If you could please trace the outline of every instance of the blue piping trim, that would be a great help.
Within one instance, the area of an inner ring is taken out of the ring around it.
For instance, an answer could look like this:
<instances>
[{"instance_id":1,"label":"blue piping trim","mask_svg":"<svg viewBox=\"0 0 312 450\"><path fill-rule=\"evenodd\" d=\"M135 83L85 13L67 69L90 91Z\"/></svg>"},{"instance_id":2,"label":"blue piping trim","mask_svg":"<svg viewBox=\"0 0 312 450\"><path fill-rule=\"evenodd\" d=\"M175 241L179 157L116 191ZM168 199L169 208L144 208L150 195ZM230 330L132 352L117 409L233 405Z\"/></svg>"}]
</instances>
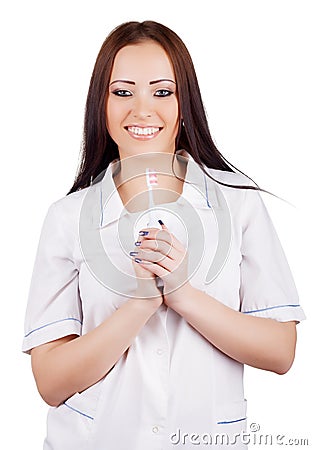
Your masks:
<instances>
[{"instance_id":1,"label":"blue piping trim","mask_svg":"<svg viewBox=\"0 0 312 450\"><path fill-rule=\"evenodd\" d=\"M100 226L102 226L103 222L104 215L103 208L102 193L102 189L101 187L100 194L100 203L101 213Z\"/></svg>"},{"instance_id":2,"label":"blue piping trim","mask_svg":"<svg viewBox=\"0 0 312 450\"><path fill-rule=\"evenodd\" d=\"M31 331L24 336L25 338L27 337L34 332L51 325L64 321L71 320L79 322L82 326L82 322L79 320L75 318L64 318L66 319L61 319L44 325L37 328Z\"/></svg>"},{"instance_id":3,"label":"blue piping trim","mask_svg":"<svg viewBox=\"0 0 312 450\"><path fill-rule=\"evenodd\" d=\"M206 196L206 202L208 207L211 208L211 207L208 200L208 192L207 185L206 176L204 175L205 186Z\"/></svg>"},{"instance_id":4,"label":"blue piping trim","mask_svg":"<svg viewBox=\"0 0 312 450\"><path fill-rule=\"evenodd\" d=\"M89 419L94 420L94 418L76 409L69 405L65 402L63 404L75 412L76 412Z\"/></svg>"},{"instance_id":5,"label":"blue piping trim","mask_svg":"<svg viewBox=\"0 0 312 450\"><path fill-rule=\"evenodd\" d=\"M294 307L300 307L300 305L298 304L288 304L284 305L279 305L266 308L255 310L242 312L245 314L249 314L257 312L262 312L268 310L277 309L277 308Z\"/></svg>"},{"instance_id":6,"label":"blue piping trim","mask_svg":"<svg viewBox=\"0 0 312 450\"><path fill-rule=\"evenodd\" d=\"M242 418L230 421L225 421L217 422L217 424L227 424L234 423L246 420L247 418L248 417L243 417L245 418Z\"/></svg>"}]
</instances>

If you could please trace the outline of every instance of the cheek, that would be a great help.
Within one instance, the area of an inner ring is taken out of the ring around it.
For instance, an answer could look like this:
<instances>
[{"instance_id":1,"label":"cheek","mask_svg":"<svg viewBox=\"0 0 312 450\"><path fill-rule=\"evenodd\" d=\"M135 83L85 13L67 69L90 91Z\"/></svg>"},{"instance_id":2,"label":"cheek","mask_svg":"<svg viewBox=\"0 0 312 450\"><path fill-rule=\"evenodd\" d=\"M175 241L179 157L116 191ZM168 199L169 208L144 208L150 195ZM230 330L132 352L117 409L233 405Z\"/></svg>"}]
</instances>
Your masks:
<instances>
[{"instance_id":1,"label":"cheek","mask_svg":"<svg viewBox=\"0 0 312 450\"><path fill-rule=\"evenodd\" d=\"M111 130L115 130L119 129L125 117L126 113L124 105L122 103L115 100L109 98L107 102L106 112L107 120L107 127L109 131Z\"/></svg>"},{"instance_id":2,"label":"cheek","mask_svg":"<svg viewBox=\"0 0 312 450\"><path fill-rule=\"evenodd\" d=\"M166 122L169 126L169 123L172 128L175 128L178 122L178 103L177 101L173 101L164 105L163 112L163 118Z\"/></svg>"},{"instance_id":3,"label":"cheek","mask_svg":"<svg viewBox=\"0 0 312 450\"><path fill-rule=\"evenodd\" d=\"M108 99L107 104L106 110L107 122L107 127L109 131L112 129L114 129L114 124L116 124L116 118L117 120L116 113L118 112L116 106L115 108L114 102L113 102Z\"/></svg>"}]
</instances>

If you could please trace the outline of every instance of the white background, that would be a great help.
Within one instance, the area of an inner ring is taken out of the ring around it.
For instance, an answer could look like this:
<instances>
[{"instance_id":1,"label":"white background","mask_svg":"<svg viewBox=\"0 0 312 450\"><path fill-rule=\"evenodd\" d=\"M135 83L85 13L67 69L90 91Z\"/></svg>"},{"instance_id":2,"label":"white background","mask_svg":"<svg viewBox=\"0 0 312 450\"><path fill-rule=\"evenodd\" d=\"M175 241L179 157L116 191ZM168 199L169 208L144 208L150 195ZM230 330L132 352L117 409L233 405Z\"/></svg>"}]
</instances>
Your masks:
<instances>
[{"instance_id":1,"label":"white background","mask_svg":"<svg viewBox=\"0 0 312 450\"><path fill-rule=\"evenodd\" d=\"M310 286L311 272L310 209L311 177L310 173L311 133L311 49L312 35L310 1L246 0L229 0L174 2L159 0L152 2L133 0L112 2L96 1L11 1L1 8L1 170L2 191L1 248L2 254L1 285L2 299L1 342L2 350L1 391L2 441L7 449L40 450L45 434L47 405L39 397L31 372L30 357L21 353L24 316L30 280L42 222L49 205L66 194L72 185L79 158L84 108L90 77L97 54L104 39L111 29L125 21L150 19L159 21L176 31L187 45L195 64L212 134L217 145L225 157L264 188L285 199L293 205L263 194L289 261L306 315L311 318ZM282 434L299 439L309 437L312 445L311 426L311 327L308 319L298 326L297 356L291 371L282 376L246 367L245 381L249 423L257 422L264 433ZM282 448L276 445L269 448Z\"/></svg>"}]
</instances>

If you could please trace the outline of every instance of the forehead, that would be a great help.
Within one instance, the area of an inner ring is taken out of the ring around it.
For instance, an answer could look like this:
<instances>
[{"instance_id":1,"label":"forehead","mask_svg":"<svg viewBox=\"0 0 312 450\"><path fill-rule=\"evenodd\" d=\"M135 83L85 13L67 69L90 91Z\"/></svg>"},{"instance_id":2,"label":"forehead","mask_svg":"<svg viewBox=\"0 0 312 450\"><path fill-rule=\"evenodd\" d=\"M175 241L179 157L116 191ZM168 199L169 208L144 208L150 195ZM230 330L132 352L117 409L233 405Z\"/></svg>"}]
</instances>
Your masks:
<instances>
[{"instance_id":1,"label":"forehead","mask_svg":"<svg viewBox=\"0 0 312 450\"><path fill-rule=\"evenodd\" d=\"M165 50L160 45L153 41L148 41L133 45L128 45L122 48L116 55L113 66L110 80L124 78L134 80L146 79L149 81L154 79L167 78L169 77L175 81L173 66Z\"/></svg>"}]
</instances>

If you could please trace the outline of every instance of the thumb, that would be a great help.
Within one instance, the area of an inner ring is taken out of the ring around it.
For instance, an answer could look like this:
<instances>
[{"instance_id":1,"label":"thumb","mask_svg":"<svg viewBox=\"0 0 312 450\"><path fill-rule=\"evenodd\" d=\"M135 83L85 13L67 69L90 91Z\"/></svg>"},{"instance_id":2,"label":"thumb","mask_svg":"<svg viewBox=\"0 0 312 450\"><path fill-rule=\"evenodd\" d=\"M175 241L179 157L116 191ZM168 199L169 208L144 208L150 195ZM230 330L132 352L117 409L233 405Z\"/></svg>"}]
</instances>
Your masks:
<instances>
[{"instance_id":1,"label":"thumb","mask_svg":"<svg viewBox=\"0 0 312 450\"><path fill-rule=\"evenodd\" d=\"M159 219L158 221L159 223L162 227L162 229L167 229L168 231L168 229L162 220Z\"/></svg>"}]
</instances>

